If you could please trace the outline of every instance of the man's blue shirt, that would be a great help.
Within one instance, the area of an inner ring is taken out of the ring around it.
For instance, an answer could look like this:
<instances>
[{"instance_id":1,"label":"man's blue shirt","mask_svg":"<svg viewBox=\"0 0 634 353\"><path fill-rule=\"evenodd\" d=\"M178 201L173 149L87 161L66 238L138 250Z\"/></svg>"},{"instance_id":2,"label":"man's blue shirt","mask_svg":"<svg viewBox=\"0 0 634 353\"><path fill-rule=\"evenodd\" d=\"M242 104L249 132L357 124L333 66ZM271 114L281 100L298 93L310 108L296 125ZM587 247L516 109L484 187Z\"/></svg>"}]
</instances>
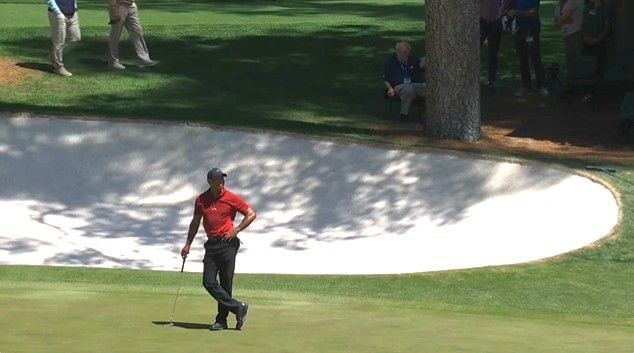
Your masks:
<instances>
[{"instance_id":1,"label":"man's blue shirt","mask_svg":"<svg viewBox=\"0 0 634 353\"><path fill-rule=\"evenodd\" d=\"M77 7L76 0L47 0L48 10L56 14L62 13L68 17L72 17L76 11Z\"/></svg>"},{"instance_id":2,"label":"man's blue shirt","mask_svg":"<svg viewBox=\"0 0 634 353\"><path fill-rule=\"evenodd\" d=\"M527 11L533 8L537 13L536 17L528 17L518 16L516 22L519 29L524 30L531 30L537 28L539 23L539 12L540 0L514 0L509 8L521 11Z\"/></svg>"}]
</instances>

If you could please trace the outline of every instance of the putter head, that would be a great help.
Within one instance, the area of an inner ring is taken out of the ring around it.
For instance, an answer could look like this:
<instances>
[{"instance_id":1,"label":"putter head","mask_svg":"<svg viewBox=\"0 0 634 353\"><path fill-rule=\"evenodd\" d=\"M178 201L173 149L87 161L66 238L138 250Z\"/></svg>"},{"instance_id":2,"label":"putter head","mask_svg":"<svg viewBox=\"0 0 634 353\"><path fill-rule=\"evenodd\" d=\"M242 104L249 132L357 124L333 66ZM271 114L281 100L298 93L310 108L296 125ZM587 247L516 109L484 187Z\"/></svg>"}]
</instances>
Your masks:
<instances>
[{"instance_id":1,"label":"putter head","mask_svg":"<svg viewBox=\"0 0 634 353\"><path fill-rule=\"evenodd\" d=\"M611 167L603 166L589 165L585 167L587 168L586 169L590 170L606 172L607 173L615 173L616 171L616 169Z\"/></svg>"}]
</instances>

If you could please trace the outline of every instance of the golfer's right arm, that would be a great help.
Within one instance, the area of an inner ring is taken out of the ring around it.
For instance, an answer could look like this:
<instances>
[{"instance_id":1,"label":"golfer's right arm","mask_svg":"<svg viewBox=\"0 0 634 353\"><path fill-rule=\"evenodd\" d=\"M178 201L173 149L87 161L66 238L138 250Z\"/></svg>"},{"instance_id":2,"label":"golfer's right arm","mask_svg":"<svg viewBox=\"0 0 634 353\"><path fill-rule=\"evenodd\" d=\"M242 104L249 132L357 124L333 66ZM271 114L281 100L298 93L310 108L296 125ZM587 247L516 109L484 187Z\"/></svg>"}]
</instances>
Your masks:
<instances>
[{"instance_id":1,"label":"golfer's right arm","mask_svg":"<svg viewBox=\"0 0 634 353\"><path fill-rule=\"evenodd\" d=\"M190 247L198 231L202 218L202 214L194 214L189 226L187 240L185 245L181 251L182 258L186 258L190 250Z\"/></svg>"}]
</instances>

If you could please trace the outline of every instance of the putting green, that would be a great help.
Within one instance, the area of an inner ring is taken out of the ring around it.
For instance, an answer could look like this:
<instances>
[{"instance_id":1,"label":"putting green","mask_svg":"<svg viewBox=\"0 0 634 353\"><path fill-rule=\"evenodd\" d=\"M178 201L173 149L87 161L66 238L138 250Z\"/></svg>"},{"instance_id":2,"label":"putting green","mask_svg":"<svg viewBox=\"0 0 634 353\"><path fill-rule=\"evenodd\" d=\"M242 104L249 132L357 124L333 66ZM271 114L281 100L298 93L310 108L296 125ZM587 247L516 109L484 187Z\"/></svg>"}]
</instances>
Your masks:
<instances>
[{"instance_id":1,"label":"putting green","mask_svg":"<svg viewBox=\"0 0 634 353\"><path fill-rule=\"evenodd\" d=\"M318 353L331 352L539 352L627 352L634 344L631 326L560 321L547 318L528 318L429 310L416 303L363 298L317 298L313 295L283 291L241 290L235 293L253 304L243 331L228 330L220 332L207 331L215 306L192 276L187 276L177 306L174 328L167 325L174 297L173 288L144 286L64 283L8 282L0 281L0 318L5 324L0 336L3 352L23 353L50 352L130 352L185 351L312 352ZM163 276L177 276L169 273Z\"/></svg>"}]
</instances>

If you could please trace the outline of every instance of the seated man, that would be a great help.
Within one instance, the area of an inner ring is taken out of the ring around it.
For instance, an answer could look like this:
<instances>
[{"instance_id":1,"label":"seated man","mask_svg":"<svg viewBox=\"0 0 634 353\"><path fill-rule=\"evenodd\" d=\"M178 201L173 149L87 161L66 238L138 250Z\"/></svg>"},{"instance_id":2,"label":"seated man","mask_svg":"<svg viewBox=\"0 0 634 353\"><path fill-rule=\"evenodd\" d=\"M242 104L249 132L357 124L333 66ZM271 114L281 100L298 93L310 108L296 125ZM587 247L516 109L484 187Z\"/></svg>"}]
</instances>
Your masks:
<instances>
[{"instance_id":1,"label":"seated man","mask_svg":"<svg viewBox=\"0 0 634 353\"><path fill-rule=\"evenodd\" d=\"M425 66L425 59L420 59L410 56L411 51L411 47L408 42L402 41L396 44L396 54L389 57L385 65L384 76L384 81L387 91L387 95L390 97L398 96L401 101L401 106L400 113L401 119L407 119L410 106L416 95L423 97L425 89L425 85L423 77L423 73Z\"/></svg>"}]
</instances>

